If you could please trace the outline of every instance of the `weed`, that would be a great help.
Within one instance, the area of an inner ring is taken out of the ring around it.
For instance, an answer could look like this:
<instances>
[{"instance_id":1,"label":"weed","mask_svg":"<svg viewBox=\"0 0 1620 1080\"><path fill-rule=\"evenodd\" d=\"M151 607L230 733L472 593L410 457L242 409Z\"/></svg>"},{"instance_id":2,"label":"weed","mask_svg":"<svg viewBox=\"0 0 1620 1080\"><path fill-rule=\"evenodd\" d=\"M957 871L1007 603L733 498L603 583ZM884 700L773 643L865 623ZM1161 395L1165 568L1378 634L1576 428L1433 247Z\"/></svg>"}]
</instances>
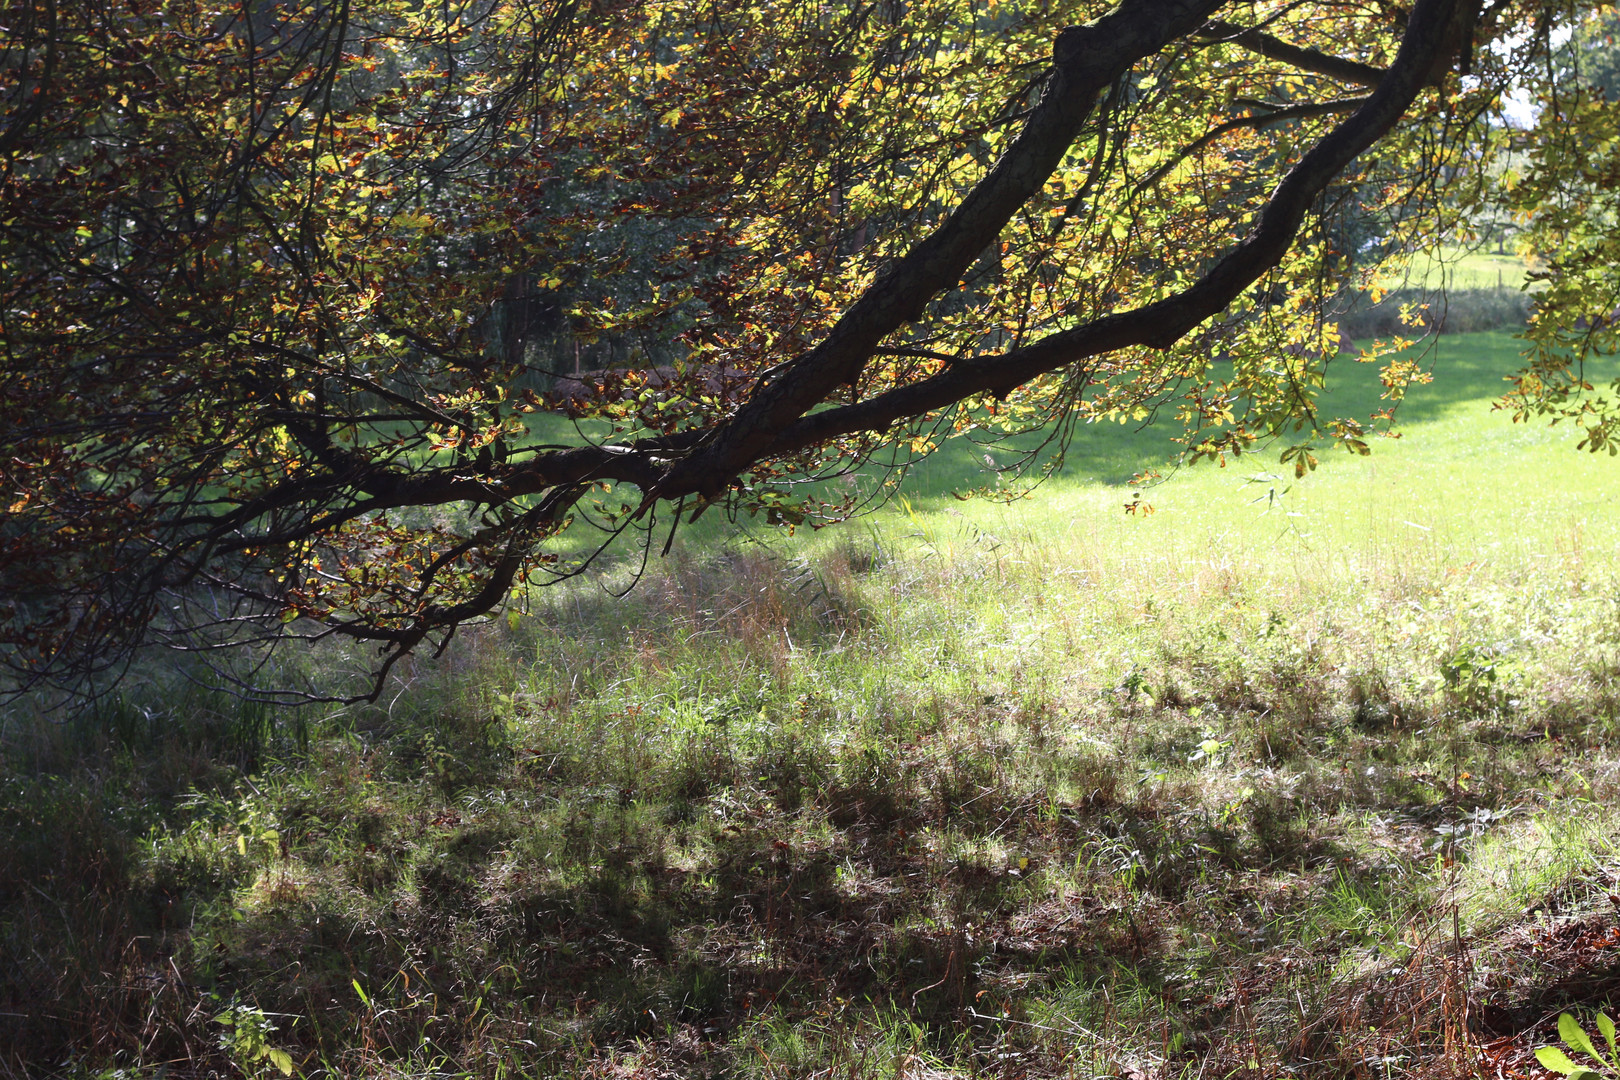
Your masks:
<instances>
[{"instance_id":1,"label":"weed","mask_svg":"<svg viewBox=\"0 0 1620 1080\"><path fill-rule=\"evenodd\" d=\"M219 1046L228 1053L243 1075L251 1078L258 1077L272 1068L284 1076L291 1076L294 1070L293 1058L289 1052L274 1045L271 1037L277 1032L273 1019L257 1007L231 1003L214 1016L214 1022L224 1028L219 1037Z\"/></svg>"},{"instance_id":2,"label":"weed","mask_svg":"<svg viewBox=\"0 0 1620 1080\"><path fill-rule=\"evenodd\" d=\"M1573 1061L1564 1051L1554 1046L1541 1047L1536 1052L1536 1058L1546 1069L1574 1080L1609 1080L1620 1075L1620 1053L1616 1047L1615 1022L1604 1012L1597 1012L1594 1020L1607 1045L1607 1054L1602 1053L1593 1043L1587 1031L1573 1015L1565 1012L1558 1017L1558 1034L1568 1049L1582 1054L1596 1063L1596 1068Z\"/></svg>"}]
</instances>

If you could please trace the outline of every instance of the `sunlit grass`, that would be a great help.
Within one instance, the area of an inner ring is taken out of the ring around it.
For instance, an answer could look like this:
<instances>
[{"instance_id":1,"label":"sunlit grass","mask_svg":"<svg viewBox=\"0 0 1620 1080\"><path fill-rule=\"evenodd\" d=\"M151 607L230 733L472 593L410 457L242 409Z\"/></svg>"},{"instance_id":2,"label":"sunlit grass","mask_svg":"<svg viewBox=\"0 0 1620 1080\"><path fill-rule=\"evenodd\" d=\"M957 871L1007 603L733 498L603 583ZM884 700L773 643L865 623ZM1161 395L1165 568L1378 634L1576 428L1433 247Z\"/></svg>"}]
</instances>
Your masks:
<instances>
[{"instance_id":1,"label":"sunlit grass","mask_svg":"<svg viewBox=\"0 0 1620 1080\"><path fill-rule=\"evenodd\" d=\"M1516 289L1525 286L1528 272L1534 267L1508 243L1498 245L1484 243L1468 246L1448 246L1434 255L1415 260L1404 280L1409 285L1433 290L1444 289L1458 290L1504 288Z\"/></svg>"},{"instance_id":2,"label":"sunlit grass","mask_svg":"<svg viewBox=\"0 0 1620 1080\"><path fill-rule=\"evenodd\" d=\"M1614 510L1616 462L1574 451L1571 429L1511 423L1507 414L1493 408L1496 394L1519 364L1518 341L1505 333L1439 337L1424 346L1435 376L1433 384L1413 387L1397 412L1396 438L1373 439L1373 455L1359 459L1341 451L1321 453L1321 467L1301 478L1276 463L1275 447L1216 467L1206 464L1171 472L1172 442L1140 447L1131 466L1167 470L1168 478L1143 489L1093 482L1085 466L1109 452L1093 449L1113 433L1085 428L1070 449L1068 467L1027 498L1004 505L982 498L959 503L946 492L985 482L961 466L956 473L915 469L906 504L889 505L881 516L852 526L900 536L916 533L907 511L942 516L932 530L987 530L998 536L1038 538L1072 548L1218 566L1240 557L1276 568L1290 566L1313 581L1336 578L1326 564L1385 560L1398 570L1425 563L1608 558L1620 520ZM1363 419L1380 406L1371 369L1344 356L1334 368L1340 385L1326 397L1324 411ZM1136 490L1152 512L1122 513Z\"/></svg>"}]
</instances>

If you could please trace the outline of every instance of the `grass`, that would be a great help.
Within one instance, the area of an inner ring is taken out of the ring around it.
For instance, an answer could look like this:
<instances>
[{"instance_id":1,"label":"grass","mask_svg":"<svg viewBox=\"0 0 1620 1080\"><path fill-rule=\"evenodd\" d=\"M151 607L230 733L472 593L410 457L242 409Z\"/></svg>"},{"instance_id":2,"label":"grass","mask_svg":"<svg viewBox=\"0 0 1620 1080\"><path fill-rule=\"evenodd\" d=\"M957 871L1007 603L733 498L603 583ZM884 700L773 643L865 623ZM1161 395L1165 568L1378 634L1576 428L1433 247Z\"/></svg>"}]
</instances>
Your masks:
<instances>
[{"instance_id":1,"label":"grass","mask_svg":"<svg viewBox=\"0 0 1620 1080\"><path fill-rule=\"evenodd\" d=\"M1613 912L1620 676L1613 462L1576 455L1562 430L1510 425L1487 405L1513 361L1510 338L1482 335L1439 338L1436 379L1401 407L1407 432L1366 459L1330 459L1302 481L1274 478L1266 460L1188 472L1144 493L1153 514L1125 515L1119 480L1169 449L1153 432L1087 431L1062 477L1013 504L949 499L950 486L982 483L980 450L912 472L906 503L812 537L717 537L654 565L624 601L625 566L536 595L526 616L470 633L441 660L409 663L379 706L293 717L256 713L152 675L95 715L54 723L18 711L5 719L0 814L0 1062L13 1075L279 1074L273 1048L301 1075L868 1077L1424 1077L1535 1070L1529 1055L1561 1007L1603 1004L1620 986ZM1336 409L1365 414L1375 396L1349 362Z\"/></svg>"},{"instance_id":2,"label":"grass","mask_svg":"<svg viewBox=\"0 0 1620 1080\"><path fill-rule=\"evenodd\" d=\"M1435 256L1421 260L1411 268L1406 284L1419 288L1465 290L1518 289L1524 286L1527 273L1531 268L1523 257L1503 243L1500 251L1490 250L1488 243L1472 246L1453 245L1441 249Z\"/></svg>"},{"instance_id":3,"label":"grass","mask_svg":"<svg viewBox=\"0 0 1620 1080\"><path fill-rule=\"evenodd\" d=\"M1424 325L1447 334L1473 333L1522 327L1531 314L1532 299L1543 284L1527 279L1534 267L1520 255L1487 251L1484 246L1466 247L1452 245L1414 261L1401 275L1387 275L1382 284L1387 291L1374 303L1371 295L1357 294L1340 298L1338 324L1342 335L1354 342L1405 335L1409 331L1402 317L1404 309L1421 309Z\"/></svg>"},{"instance_id":4,"label":"grass","mask_svg":"<svg viewBox=\"0 0 1620 1080\"><path fill-rule=\"evenodd\" d=\"M1420 450L1415 458L1406 448L1414 439L1379 440L1376 454L1364 464L1369 468L1398 463L1424 469L1435 463L1432 456L1484 454L1494 462L1521 460L1528 470L1583 468L1563 451L1566 442L1556 430L1509 426L1504 415L1491 412L1491 400L1508 389L1508 378L1521 367L1520 341L1507 331L1429 337L1415 349L1433 382L1413 385L1395 413L1399 429L1412 428ZM1168 427L1104 424L1079 427L1068 450L1064 470L1046 489L1063 493L1056 504L1044 496L1034 504L1018 503L1012 515L1020 520L1059 509L1063 497L1115 499L1119 488L1144 471L1170 469L1179 447ZM955 439L910 470L903 489L913 505L936 510L996 505L965 503L951 497L954 492L996 486L999 467L1013 462L1013 454ZM1361 364L1348 352L1329 364L1328 389L1318 404L1322 417L1341 416L1364 421L1386 406L1377 364ZM1242 482L1256 473L1276 472L1274 453L1231 463L1227 469L1197 469L1182 473L1164 491L1203 501L1216 491L1248 490L1250 499L1265 492ZM1356 484L1358 473L1335 468L1321 475L1332 479L1314 486L1337 497L1345 482ZM897 504L889 508L890 520L904 515ZM1521 450L1540 447L1531 458L1522 458ZM1447 481L1466 480L1461 469ZM855 529L866 529L869 519L863 519Z\"/></svg>"}]
</instances>

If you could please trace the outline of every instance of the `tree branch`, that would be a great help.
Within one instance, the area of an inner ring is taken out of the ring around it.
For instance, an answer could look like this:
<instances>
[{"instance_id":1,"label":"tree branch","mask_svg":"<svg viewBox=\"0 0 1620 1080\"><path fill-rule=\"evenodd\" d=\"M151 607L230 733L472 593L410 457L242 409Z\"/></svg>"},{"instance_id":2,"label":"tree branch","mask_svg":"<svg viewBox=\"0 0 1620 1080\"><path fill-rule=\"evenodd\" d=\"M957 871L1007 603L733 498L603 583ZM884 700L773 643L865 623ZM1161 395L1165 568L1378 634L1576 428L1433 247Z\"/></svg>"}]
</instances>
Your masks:
<instances>
[{"instance_id":1,"label":"tree branch","mask_svg":"<svg viewBox=\"0 0 1620 1080\"><path fill-rule=\"evenodd\" d=\"M1183 161L1232 131L1248 128L1260 129L1277 123L1351 111L1367 101L1367 97L1338 99L1322 102L1307 103L1276 109L1270 112L1252 114L1232 119L1216 126L1185 147L1143 179L1138 186L1145 188L1155 184Z\"/></svg>"},{"instance_id":2,"label":"tree branch","mask_svg":"<svg viewBox=\"0 0 1620 1080\"><path fill-rule=\"evenodd\" d=\"M1385 69L1292 44L1255 29L1241 27L1221 20L1210 20L1197 34L1212 44L1231 43L1302 70L1324 75L1345 82L1375 89L1386 73Z\"/></svg>"},{"instance_id":3,"label":"tree branch","mask_svg":"<svg viewBox=\"0 0 1620 1080\"><path fill-rule=\"evenodd\" d=\"M1396 124L1427 83L1434 65L1457 40L1459 19L1467 20L1473 9L1463 0L1418 0L1390 75L1356 112L1323 137L1278 184L1248 236L1189 288L1177 295L1130 311L1108 315L1008 353L959 360L944 372L854 405L817 412L784 429L767 452L770 457L784 455L853 432L886 429L899 419L942 408L979 392L1005 392L1038 376L1099 355L1138 345L1165 350L1203 321L1217 314L1282 259L1314 199L1356 158Z\"/></svg>"},{"instance_id":4,"label":"tree branch","mask_svg":"<svg viewBox=\"0 0 1620 1080\"><path fill-rule=\"evenodd\" d=\"M920 317L931 298L959 283L962 274L1051 176L1090 115L1098 95L1139 61L1202 26L1223 0L1138 0L1121 5L1092 23L1067 28L1059 35L1054 50L1053 74L1029 120L1002 157L934 232L883 272L847 310L821 343L788 364L782 374L761 389L695 453L676 464L648 495L662 499L693 492L711 498L770 445L779 434L841 384L854 382L880 342L896 329Z\"/></svg>"}]
</instances>

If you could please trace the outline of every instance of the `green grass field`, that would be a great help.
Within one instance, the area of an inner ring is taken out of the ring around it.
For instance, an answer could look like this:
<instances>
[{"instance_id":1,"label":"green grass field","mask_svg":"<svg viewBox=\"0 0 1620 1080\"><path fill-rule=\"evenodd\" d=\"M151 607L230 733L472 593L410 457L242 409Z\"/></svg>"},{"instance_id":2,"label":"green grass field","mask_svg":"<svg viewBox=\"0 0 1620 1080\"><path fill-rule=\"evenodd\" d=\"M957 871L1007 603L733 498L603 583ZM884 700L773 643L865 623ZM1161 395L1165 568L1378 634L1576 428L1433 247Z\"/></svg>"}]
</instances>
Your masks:
<instances>
[{"instance_id":1,"label":"green grass field","mask_svg":"<svg viewBox=\"0 0 1620 1080\"><path fill-rule=\"evenodd\" d=\"M1403 438L1378 441L1371 458L1330 458L1303 480L1276 477L1275 454L1180 472L1142 494L1153 513L1126 515L1129 475L1167 460L1164 435L1115 427L1081 432L1062 475L1012 504L948 496L988 480L980 448L952 447L910 474L903 502L816 535L709 531L652 564L627 598L628 564L535 594L525 615L468 633L441 661L412 660L376 707L278 716L149 675L93 716L68 724L8 715L0 777L0 1066L17 1075L479 1076L716 1077L1528 1077L1561 1009L1600 1006L1620 989L1620 931L1614 930L1620 769L1620 569L1615 459L1578 455L1566 430L1511 424L1489 404L1516 363L1512 338L1488 334L1438 338L1434 381L1402 404ZM1363 416L1376 402L1369 369L1344 358L1334 409ZM334 670L366 660L333 653L294 662Z\"/></svg>"},{"instance_id":2,"label":"green grass field","mask_svg":"<svg viewBox=\"0 0 1620 1080\"><path fill-rule=\"evenodd\" d=\"M1416 288L1461 290L1505 288L1516 289L1524 285L1529 267L1523 257L1505 246L1501 253L1488 244L1467 247L1450 246L1416 262L1409 271L1408 283Z\"/></svg>"}]
</instances>

